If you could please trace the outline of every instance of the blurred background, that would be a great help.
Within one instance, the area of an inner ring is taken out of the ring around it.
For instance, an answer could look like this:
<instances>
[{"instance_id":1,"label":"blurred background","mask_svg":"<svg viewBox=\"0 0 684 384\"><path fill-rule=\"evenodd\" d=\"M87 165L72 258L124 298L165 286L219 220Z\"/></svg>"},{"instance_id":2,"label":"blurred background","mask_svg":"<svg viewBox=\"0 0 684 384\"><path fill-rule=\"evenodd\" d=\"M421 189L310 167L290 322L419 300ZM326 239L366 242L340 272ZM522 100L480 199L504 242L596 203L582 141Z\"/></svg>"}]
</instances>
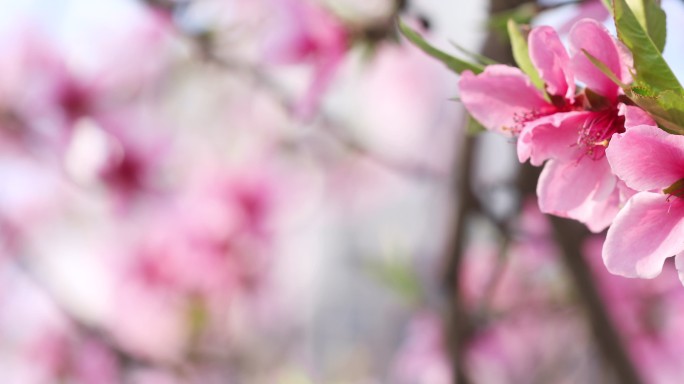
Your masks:
<instances>
[{"instance_id":1,"label":"blurred background","mask_svg":"<svg viewBox=\"0 0 684 384\"><path fill-rule=\"evenodd\" d=\"M607 274L600 257L603 237L550 219L537 211L534 170L518 165L512 140L477 131L458 101L457 76L400 37L396 27L397 16L442 49L479 61L478 51L502 63L512 63L505 26L510 17L521 23L550 24L566 34L575 19L590 17L611 23L600 1L569 2L389 0L1 0L0 11L0 383L148 384L199 383L388 383L411 384L482 383L570 383L617 382L679 383L684 369L684 292L672 267L655 280L633 281ZM681 78L683 36L675 27L684 14L681 1L664 1L671 27L665 54Z\"/></svg>"}]
</instances>

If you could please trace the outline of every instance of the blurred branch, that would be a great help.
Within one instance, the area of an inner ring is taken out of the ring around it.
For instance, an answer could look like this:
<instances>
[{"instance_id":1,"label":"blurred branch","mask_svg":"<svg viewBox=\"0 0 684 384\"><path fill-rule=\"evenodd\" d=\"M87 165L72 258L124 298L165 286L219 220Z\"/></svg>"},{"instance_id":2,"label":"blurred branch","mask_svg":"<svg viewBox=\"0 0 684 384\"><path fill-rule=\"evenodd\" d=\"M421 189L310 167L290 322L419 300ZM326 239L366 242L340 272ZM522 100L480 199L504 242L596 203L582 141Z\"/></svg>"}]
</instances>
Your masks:
<instances>
[{"instance_id":1,"label":"blurred branch","mask_svg":"<svg viewBox=\"0 0 684 384\"><path fill-rule=\"evenodd\" d=\"M467 223L469 216L478 211L486 216L500 229L503 234L508 234L508 229L497 220L491 220L491 215L480 204L471 190L472 174L472 169L478 143L478 137L467 136L463 141L462 154L460 161L455 168L455 181L458 187L454 192L456 202L453 215L452 224L453 232L447 248L445 267L447 272L444 278L450 305L447 317L448 333L450 337L451 356L455 382L459 384L467 384L471 382L466 372L465 353L476 328L475 320L472 314L465 308L462 295L460 279L464 255L467 245ZM481 54L496 61L505 63L513 61L510 48L509 42L496 32L489 32ZM525 3L525 0L491 0L489 14L494 15L513 9Z\"/></svg>"},{"instance_id":2,"label":"blurred branch","mask_svg":"<svg viewBox=\"0 0 684 384\"><path fill-rule=\"evenodd\" d=\"M423 164L395 159L371 150L357 139L349 134L350 130L345 124L329 115L319 108L313 120L318 121L320 125L327 128L317 131L330 137L348 151L364 158L390 171L419 180L426 180L436 182L445 182L447 178L446 174ZM292 117L294 114L294 101L288 92L269 77L266 72L254 65L236 62L217 55L213 49L205 47L200 49L202 57L209 62L221 68L232 71L241 73L250 77L262 88L267 90Z\"/></svg>"},{"instance_id":3,"label":"blurred branch","mask_svg":"<svg viewBox=\"0 0 684 384\"><path fill-rule=\"evenodd\" d=\"M501 256L506 252L511 238L511 230L506 223L494 217L491 213L479 200L472 191L473 167L479 140L478 136L465 136L460 151L461 157L458 161L457 173L453 181L456 186L454 193L456 199L451 226L453 230L447 250L444 266L444 281L449 300L449 309L446 316L447 330L451 352L452 366L456 382L460 384L473 382L468 377L464 359L470 342L477 329L479 320L491 301L499 281L505 270L507 263L505 259L500 260L487 283L483 299L478 308L471 310L465 307L461 290L461 272L468 241L468 220L475 215L483 216L495 227L501 236L500 251Z\"/></svg>"},{"instance_id":4,"label":"blurred branch","mask_svg":"<svg viewBox=\"0 0 684 384\"><path fill-rule=\"evenodd\" d=\"M557 243L561 249L561 255L568 270L572 276L579 297L587 312L596 343L607 361L611 364L620 384L638 384L642 382L639 375L629 357L615 325L614 325L605 309L606 305L604 304L593 279L593 275L586 262L581 248L589 233L583 225L577 222L549 215L553 226Z\"/></svg>"},{"instance_id":5,"label":"blurred branch","mask_svg":"<svg viewBox=\"0 0 684 384\"><path fill-rule=\"evenodd\" d=\"M455 382L461 384L467 384L471 382L466 373L464 357L467 346L475 328L470 315L465 307L460 286L460 274L466 247L466 226L468 217L475 204L476 200L470 189L471 172L475 156L475 142L477 138L473 136L466 136L461 147L461 157L458 162L457 173L454 181L458 187L454 193L457 199L452 221L453 234L448 245L445 266L445 273L444 280L450 304L447 316L447 332L449 340Z\"/></svg>"},{"instance_id":6,"label":"blurred branch","mask_svg":"<svg viewBox=\"0 0 684 384\"><path fill-rule=\"evenodd\" d=\"M373 150L350 134L351 130L345 123L329 115L323 109L318 108L313 119L326 129L315 131L326 135L348 151L392 172L408 177L419 180L442 183L447 181L448 175L441 171L426 165L410 161L393 158ZM269 76L267 72L254 63L243 62L222 56L217 51L214 44L214 37L210 32L190 34L177 26L176 30L179 35L189 41L196 49L201 59L219 68L250 77L260 88L267 91L290 116L294 116L295 98L283 87L278 84ZM155 10L171 14L191 4L190 0L179 1L165 0L138 0ZM376 43L379 37L387 38L391 35L387 31L394 33L395 29L393 23L395 17L390 17L388 23L380 25L378 31L369 26L365 29L376 37ZM398 0L394 12L398 12L403 6L402 2Z\"/></svg>"},{"instance_id":7,"label":"blurred branch","mask_svg":"<svg viewBox=\"0 0 684 384\"><path fill-rule=\"evenodd\" d=\"M482 318L490 311L492 303L495 297L498 286L504 275L509 264L509 259L508 250L511 240L511 236L506 232L502 237L498 251L498 257L494 269L486 283L480 305L475 315Z\"/></svg>"}]
</instances>

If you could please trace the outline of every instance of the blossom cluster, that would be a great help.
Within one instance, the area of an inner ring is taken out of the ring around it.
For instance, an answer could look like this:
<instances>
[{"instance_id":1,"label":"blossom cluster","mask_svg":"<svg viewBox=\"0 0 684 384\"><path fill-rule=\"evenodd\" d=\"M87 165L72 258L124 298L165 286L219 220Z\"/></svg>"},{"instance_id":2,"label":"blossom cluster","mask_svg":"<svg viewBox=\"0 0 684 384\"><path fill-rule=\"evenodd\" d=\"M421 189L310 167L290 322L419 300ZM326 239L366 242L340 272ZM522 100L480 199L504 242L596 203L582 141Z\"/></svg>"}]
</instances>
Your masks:
<instances>
[{"instance_id":1,"label":"blossom cluster","mask_svg":"<svg viewBox=\"0 0 684 384\"><path fill-rule=\"evenodd\" d=\"M610 35L605 26L593 19L582 19L574 23L567 35L568 49L551 26L539 26L532 29L525 40L516 42L527 49L521 68L500 64L489 65L480 70L464 69L459 82L460 99L469 113L487 129L515 140L519 161L543 167L537 187L541 212L581 221L594 233L608 229L607 240L603 249L603 258L609 271L628 277L653 278L661 272L665 259L675 256L678 268L684 268L684 141L680 127L658 113L659 109L644 102L641 86L650 91L658 87L649 83L643 58L637 56L644 53L633 47L629 34L620 30L619 12L632 12L616 6L614 10L622 41ZM654 92L650 100L662 100L662 96ZM512 34L520 33L513 24ZM643 32L652 44L647 30Z\"/></svg>"}]
</instances>

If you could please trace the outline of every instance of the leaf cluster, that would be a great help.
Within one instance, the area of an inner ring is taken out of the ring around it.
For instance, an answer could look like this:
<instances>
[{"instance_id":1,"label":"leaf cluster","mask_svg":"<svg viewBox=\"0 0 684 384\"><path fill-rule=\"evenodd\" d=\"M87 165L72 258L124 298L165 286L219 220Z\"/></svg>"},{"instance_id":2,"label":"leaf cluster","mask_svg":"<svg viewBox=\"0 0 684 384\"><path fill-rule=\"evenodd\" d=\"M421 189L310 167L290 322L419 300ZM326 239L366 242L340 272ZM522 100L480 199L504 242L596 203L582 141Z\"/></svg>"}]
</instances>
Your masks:
<instances>
[{"instance_id":1,"label":"leaf cluster","mask_svg":"<svg viewBox=\"0 0 684 384\"><path fill-rule=\"evenodd\" d=\"M662 55L666 40L666 15L655 0L613 0L612 11L619 39L632 52L634 63L633 83L629 85L620 84L626 95L631 101L651 114L661 128L676 134L684 134L684 90Z\"/></svg>"}]
</instances>

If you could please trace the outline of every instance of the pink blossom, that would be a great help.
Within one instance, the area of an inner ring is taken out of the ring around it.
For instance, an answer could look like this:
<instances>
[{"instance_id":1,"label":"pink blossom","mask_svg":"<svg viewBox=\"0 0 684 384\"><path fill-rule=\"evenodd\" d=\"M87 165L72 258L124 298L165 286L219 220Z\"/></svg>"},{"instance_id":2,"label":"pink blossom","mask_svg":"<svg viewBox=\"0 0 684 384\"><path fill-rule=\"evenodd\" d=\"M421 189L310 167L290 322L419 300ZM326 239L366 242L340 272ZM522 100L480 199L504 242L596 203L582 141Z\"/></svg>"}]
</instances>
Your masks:
<instances>
[{"instance_id":1,"label":"pink blossom","mask_svg":"<svg viewBox=\"0 0 684 384\"><path fill-rule=\"evenodd\" d=\"M158 192L155 177L160 171L170 149L169 139L157 134L142 134L141 131L148 129L147 125L158 126L160 122L150 119L143 119L136 116L128 116L120 111L116 116L107 116L103 115L99 117L99 124L95 129L101 130L102 134L106 139L106 147L103 154L104 159L95 171L99 180L113 196L115 205L121 208L127 208L133 199L146 192Z\"/></svg>"},{"instance_id":2,"label":"pink blossom","mask_svg":"<svg viewBox=\"0 0 684 384\"><path fill-rule=\"evenodd\" d=\"M0 66L0 90L2 117L0 135L0 142L5 146L23 149L47 144L62 149L66 144L69 132L65 125L81 115L90 106L90 102L84 97L87 87L72 76L55 46L40 29L27 26L4 38L3 43L7 48Z\"/></svg>"},{"instance_id":3,"label":"pink blossom","mask_svg":"<svg viewBox=\"0 0 684 384\"><path fill-rule=\"evenodd\" d=\"M133 101L140 101L143 89L159 78L163 70L162 59L167 50L165 29L154 15L143 14L123 32L98 29L92 36L98 36L97 45L87 47L83 44L73 47L52 37L39 26L28 23L2 36L2 45L7 47L0 65L0 144L22 149L47 148L49 152L61 155L68 146L77 122L84 117L98 120L106 114L120 114L124 110L133 109Z\"/></svg>"},{"instance_id":4,"label":"pink blossom","mask_svg":"<svg viewBox=\"0 0 684 384\"><path fill-rule=\"evenodd\" d=\"M63 330L54 330L44 329L29 347L26 358L30 361L32 368L39 370L44 377L51 382L58 382L65 381L82 384L99 383L105 384L119 382L118 362L113 352L100 342L90 338L78 338Z\"/></svg>"},{"instance_id":5,"label":"pink blossom","mask_svg":"<svg viewBox=\"0 0 684 384\"><path fill-rule=\"evenodd\" d=\"M562 34L567 34L575 23L584 18L590 18L602 22L606 20L610 15L608 10L601 0L587 0L589 1L584 1L578 4L571 4L575 8L570 12L574 12L571 18L558 27L558 31Z\"/></svg>"},{"instance_id":6,"label":"pink blossom","mask_svg":"<svg viewBox=\"0 0 684 384\"><path fill-rule=\"evenodd\" d=\"M540 212L534 199L525 202L519 218L515 221L516 235L508 247L505 254L501 254L500 246L494 244L471 246L467 251L461 279L461 287L466 305L477 311L484 302L494 312L505 312L524 307L530 310L542 307L561 291L564 283L563 274L559 268L555 244L552 240L552 234L548 218Z\"/></svg>"},{"instance_id":7,"label":"pink blossom","mask_svg":"<svg viewBox=\"0 0 684 384\"><path fill-rule=\"evenodd\" d=\"M272 63L289 64L310 63L313 68L313 76L310 86L296 108L297 115L304 118L310 117L319 103L322 96L332 79L346 52L349 42L349 35L345 26L339 20L326 10L314 4L309 0L277 0L272 2L276 16L275 25L266 41L265 52L266 59Z\"/></svg>"},{"instance_id":8,"label":"pink blossom","mask_svg":"<svg viewBox=\"0 0 684 384\"><path fill-rule=\"evenodd\" d=\"M174 296L174 292L152 287L139 280L127 279L117 286L111 301L112 307L105 325L111 333L115 341L125 350L137 356L160 361L175 361L180 359L189 342L189 332L187 325L188 311L181 301Z\"/></svg>"},{"instance_id":9,"label":"pink blossom","mask_svg":"<svg viewBox=\"0 0 684 384\"><path fill-rule=\"evenodd\" d=\"M228 316L235 317L240 311L240 299L244 297L244 310L254 310L267 299L264 287L270 261L275 193L270 174L262 169L236 172L212 171L203 176L187 180L188 186L179 195L160 202L159 210L141 226L141 232L132 243L117 253L124 258L119 265L120 277L114 293L111 328L117 339L128 351L157 360L177 360L191 347L196 337L213 331L224 337L232 335L223 322ZM257 316L252 316L249 321L256 322Z\"/></svg>"},{"instance_id":10,"label":"pink blossom","mask_svg":"<svg viewBox=\"0 0 684 384\"><path fill-rule=\"evenodd\" d=\"M453 382L453 376L449 362L445 342L445 337L439 317L429 311L416 315L409 325L408 334L401 347L392 368L393 382L411 384L445 384Z\"/></svg>"},{"instance_id":11,"label":"pink blossom","mask_svg":"<svg viewBox=\"0 0 684 384\"><path fill-rule=\"evenodd\" d=\"M575 366L590 355L588 336L578 312L570 310L560 311L532 311L526 310L496 320L482 329L476 335L467 352L466 361L473 382L484 383L498 383L502 384L546 382L554 383L600 382L590 371L578 370Z\"/></svg>"},{"instance_id":12,"label":"pink blossom","mask_svg":"<svg viewBox=\"0 0 684 384\"><path fill-rule=\"evenodd\" d=\"M142 369L134 372L131 376L131 384L183 384L183 381L171 373L159 370L147 369Z\"/></svg>"},{"instance_id":13,"label":"pink blossom","mask_svg":"<svg viewBox=\"0 0 684 384\"><path fill-rule=\"evenodd\" d=\"M613 273L629 277L652 278L660 274L665 259L678 254L677 266L681 267L684 250L684 137L672 135L654 126L645 125L632 128L623 134L616 136L607 151L607 157L615 174L631 188L638 191L620 211L608 232L603 251L603 258L608 269Z\"/></svg>"},{"instance_id":14,"label":"pink blossom","mask_svg":"<svg viewBox=\"0 0 684 384\"><path fill-rule=\"evenodd\" d=\"M531 32L529 38L530 58L544 81L546 94L534 87L528 77L516 68L500 65L489 66L481 75L465 72L459 83L463 102L471 114L488 128L510 136L518 136L517 147L519 160L523 162L529 159L532 164L538 166L546 163L538 184L539 205L543 212L575 219L584 223L593 231L600 231L609 225L617 212L621 199L621 191L625 189L612 174L604 152L613 134L623 132L626 128L652 120L640 109L618 103L620 88L601 72L587 59L582 50L586 50L601 61L624 82L631 81L630 69L631 60L601 24L593 20L585 19L576 23L570 33L570 55L565 49L555 31L549 27L538 27ZM576 94L575 78L586 85L587 89L583 94Z\"/></svg>"},{"instance_id":15,"label":"pink blossom","mask_svg":"<svg viewBox=\"0 0 684 384\"><path fill-rule=\"evenodd\" d=\"M623 337L624 342L640 372L649 383L675 383L680 381L684 359L684 350L681 341L684 336L684 293L677 278L674 268L666 269L658 278L650 280L633 280L609 274L604 265L600 256L604 242L602 238L597 236L588 240L584 247L585 257L592 268L595 279L603 300L613 321Z\"/></svg>"}]
</instances>

